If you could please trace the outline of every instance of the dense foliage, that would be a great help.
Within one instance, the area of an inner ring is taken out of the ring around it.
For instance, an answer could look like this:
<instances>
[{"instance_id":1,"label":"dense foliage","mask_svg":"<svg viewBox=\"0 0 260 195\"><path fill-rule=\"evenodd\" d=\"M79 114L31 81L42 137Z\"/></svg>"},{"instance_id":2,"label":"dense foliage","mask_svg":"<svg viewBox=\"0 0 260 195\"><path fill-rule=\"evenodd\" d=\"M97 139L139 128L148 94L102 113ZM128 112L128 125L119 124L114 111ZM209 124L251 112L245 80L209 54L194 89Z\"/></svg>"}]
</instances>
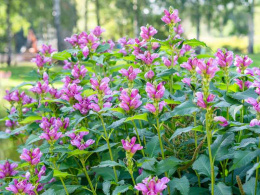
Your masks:
<instances>
[{"instance_id":1,"label":"dense foliage","mask_svg":"<svg viewBox=\"0 0 260 195\"><path fill-rule=\"evenodd\" d=\"M158 31L151 25L141 27L140 37L135 39L124 37L119 40L120 49L116 49L112 40L106 41L101 38L104 29L97 27L89 33L84 32L65 39L74 48L57 53L51 46L45 45L33 61L37 64L38 71L31 72L39 77L35 83L24 83L7 92L5 98L10 104L7 117L3 119L8 129L0 134L0 138L27 141L18 147L20 154L21 162L4 161L0 165L0 192L4 194L139 194L224 194L259 194L259 138L260 113L259 104L260 84L259 80L260 68L247 68L253 61L247 56L236 56L230 51L219 49L214 55L206 54L195 55L194 48L199 46L207 48L206 44L195 39L185 40L180 36L183 32L177 10L171 9L165 10L162 20L169 28L169 36L167 40L159 40L152 38ZM56 66L58 60L65 63L62 72L50 72L51 68ZM30 91L35 95L31 97L19 88L25 85L33 85ZM62 86L59 90L57 86L62 82Z\"/></svg>"}]
</instances>

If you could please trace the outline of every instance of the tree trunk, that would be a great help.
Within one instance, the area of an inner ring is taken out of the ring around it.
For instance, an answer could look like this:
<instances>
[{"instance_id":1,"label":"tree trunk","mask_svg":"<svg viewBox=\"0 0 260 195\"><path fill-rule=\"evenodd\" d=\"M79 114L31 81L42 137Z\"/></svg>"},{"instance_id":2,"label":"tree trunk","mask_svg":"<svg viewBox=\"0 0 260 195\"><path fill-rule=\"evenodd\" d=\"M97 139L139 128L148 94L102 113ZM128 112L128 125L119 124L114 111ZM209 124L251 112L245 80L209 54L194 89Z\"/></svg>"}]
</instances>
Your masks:
<instances>
[{"instance_id":1,"label":"tree trunk","mask_svg":"<svg viewBox=\"0 0 260 195\"><path fill-rule=\"evenodd\" d=\"M133 0L133 4L134 18L134 36L137 37L139 36L139 21L138 23L139 15L139 9L138 11L139 7L138 4L138 0Z\"/></svg>"},{"instance_id":2,"label":"tree trunk","mask_svg":"<svg viewBox=\"0 0 260 195\"><path fill-rule=\"evenodd\" d=\"M61 51L62 49L62 43L61 28L60 17L61 13L60 8L60 0L53 0L53 4L54 18L54 22L56 30L57 41L58 51Z\"/></svg>"},{"instance_id":3,"label":"tree trunk","mask_svg":"<svg viewBox=\"0 0 260 195\"><path fill-rule=\"evenodd\" d=\"M85 30L87 33L88 27L88 0L85 0L85 15L84 13L85 17L85 21L84 19L85 25Z\"/></svg>"},{"instance_id":4,"label":"tree trunk","mask_svg":"<svg viewBox=\"0 0 260 195\"><path fill-rule=\"evenodd\" d=\"M6 20L7 26L7 32L6 30L7 35L8 47L7 60L7 64L9 68L11 66L11 62L12 48L12 34L11 34L12 32L11 31L12 25L10 21L10 17L11 7L12 0L7 0L7 5L6 14L7 16Z\"/></svg>"},{"instance_id":5,"label":"tree trunk","mask_svg":"<svg viewBox=\"0 0 260 195\"><path fill-rule=\"evenodd\" d=\"M200 38L200 15L199 11L198 11L196 19L196 37L198 41Z\"/></svg>"},{"instance_id":6,"label":"tree trunk","mask_svg":"<svg viewBox=\"0 0 260 195\"><path fill-rule=\"evenodd\" d=\"M97 0L95 1L96 5L96 16L97 22L97 26L100 26L100 21L99 8L100 10L99 5L99 0Z\"/></svg>"},{"instance_id":7,"label":"tree trunk","mask_svg":"<svg viewBox=\"0 0 260 195\"><path fill-rule=\"evenodd\" d=\"M248 38L249 42L248 47L248 53L253 54L254 52L254 0L252 0L252 2L249 6L248 21Z\"/></svg>"}]
</instances>

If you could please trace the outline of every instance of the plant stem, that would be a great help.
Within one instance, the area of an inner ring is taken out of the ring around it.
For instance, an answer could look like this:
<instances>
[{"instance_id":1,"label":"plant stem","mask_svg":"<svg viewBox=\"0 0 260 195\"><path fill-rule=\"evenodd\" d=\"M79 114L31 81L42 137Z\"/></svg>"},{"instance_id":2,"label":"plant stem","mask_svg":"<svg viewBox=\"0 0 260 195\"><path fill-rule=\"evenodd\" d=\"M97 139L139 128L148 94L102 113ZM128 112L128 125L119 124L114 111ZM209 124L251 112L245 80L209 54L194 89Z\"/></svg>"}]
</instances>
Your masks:
<instances>
[{"instance_id":1,"label":"plant stem","mask_svg":"<svg viewBox=\"0 0 260 195\"><path fill-rule=\"evenodd\" d=\"M253 194L257 195L257 188L259 173L259 169L257 166L256 170L256 174L255 183L255 193ZM260 148L260 134L259 137L259 141L258 148ZM257 163L259 163L259 155L257 158Z\"/></svg>"},{"instance_id":2,"label":"plant stem","mask_svg":"<svg viewBox=\"0 0 260 195\"><path fill-rule=\"evenodd\" d=\"M62 177L60 177L60 179L64 188L64 189L66 193L66 195L69 195L68 191Z\"/></svg>"},{"instance_id":3,"label":"plant stem","mask_svg":"<svg viewBox=\"0 0 260 195\"><path fill-rule=\"evenodd\" d=\"M129 170L129 174L130 173L133 184L135 187L136 183L135 180L133 176L133 172L132 174ZM140 193L137 191L136 194L137 195Z\"/></svg>"},{"instance_id":4,"label":"plant stem","mask_svg":"<svg viewBox=\"0 0 260 195\"><path fill-rule=\"evenodd\" d=\"M211 134L210 125L209 110L207 110L206 117L206 129L207 139L208 149L210 162L211 172L211 194L214 195L214 187L215 183L214 168L214 162L212 157L211 146Z\"/></svg>"},{"instance_id":5,"label":"plant stem","mask_svg":"<svg viewBox=\"0 0 260 195\"><path fill-rule=\"evenodd\" d=\"M142 145L138 131L135 123L133 119L132 122L134 126L138 140L139 144ZM141 150L143 157L145 157L145 153L144 153L143 149Z\"/></svg>"},{"instance_id":6,"label":"plant stem","mask_svg":"<svg viewBox=\"0 0 260 195\"><path fill-rule=\"evenodd\" d=\"M197 133L195 130L194 134L195 144L195 148L197 148ZM195 123L197 123L196 118L196 112L193 113L194 117L194 126L195 128L197 124Z\"/></svg>"},{"instance_id":7,"label":"plant stem","mask_svg":"<svg viewBox=\"0 0 260 195\"><path fill-rule=\"evenodd\" d=\"M90 178L86 169L84 160L81 159L80 161L81 161L84 173L86 177L91 188L92 193L95 195L96 195L96 192L93 186Z\"/></svg>"},{"instance_id":8,"label":"plant stem","mask_svg":"<svg viewBox=\"0 0 260 195\"><path fill-rule=\"evenodd\" d=\"M100 118L102 123L103 128L105 133L105 139L106 137L105 141L106 140L109 152L111 161L114 161L110 145L109 140L106 129L102 115L99 115ZM113 167L114 174L115 176L116 182L118 182L118 179L115 167Z\"/></svg>"}]
</instances>

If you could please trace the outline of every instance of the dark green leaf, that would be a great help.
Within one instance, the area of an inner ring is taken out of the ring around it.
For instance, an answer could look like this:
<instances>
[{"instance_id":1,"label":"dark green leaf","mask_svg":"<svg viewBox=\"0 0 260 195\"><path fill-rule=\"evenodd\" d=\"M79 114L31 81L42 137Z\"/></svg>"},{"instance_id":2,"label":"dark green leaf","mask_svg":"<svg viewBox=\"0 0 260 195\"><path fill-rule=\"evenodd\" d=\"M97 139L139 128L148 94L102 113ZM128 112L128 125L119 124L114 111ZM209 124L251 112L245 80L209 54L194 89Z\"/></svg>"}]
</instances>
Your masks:
<instances>
[{"instance_id":1,"label":"dark green leaf","mask_svg":"<svg viewBox=\"0 0 260 195\"><path fill-rule=\"evenodd\" d=\"M220 182L218 184L214 186L214 195L232 195L232 190L230 186L226 186L224 183Z\"/></svg>"}]
</instances>

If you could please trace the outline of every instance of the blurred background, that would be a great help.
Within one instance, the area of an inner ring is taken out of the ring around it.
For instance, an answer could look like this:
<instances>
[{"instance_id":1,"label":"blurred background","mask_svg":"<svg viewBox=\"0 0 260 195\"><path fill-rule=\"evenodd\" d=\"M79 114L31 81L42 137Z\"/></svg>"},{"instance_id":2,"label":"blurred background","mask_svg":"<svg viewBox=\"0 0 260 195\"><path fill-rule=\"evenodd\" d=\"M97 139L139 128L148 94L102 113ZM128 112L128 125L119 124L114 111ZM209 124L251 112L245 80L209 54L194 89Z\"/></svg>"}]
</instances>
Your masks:
<instances>
[{"instance_id":1,"label":"blurred background","mask_svg":"<svg viewBox=\"0 0 260 195\"><path fill-rule=\"evenodd\" d=\"M140 32L140 27L148 23L154 26L158 31L155 37L162 40L168 36L168 29L161 20L163 14L163 10L167 9L171 6L179 10L182 25L184 29L184 37L189 39L196 38L204 42L213 49L213 53L218 48L224 47L233 51L238 54L248 54L254 61L254 66L260 66L260 0L37 0L0 0L0 119L6 115L6 108L10 107L2 98L5 94L4 90L14 87L23 82L34 81L34 78L27 74L35 67L30 61L38 51L42 43L46 43L51 44L60 51L70 47L63 41L64 38L83 31L88 31L98 25L105 29L104 38L116 41L122 36L134 37L138 36ZM0 156L0 160L6 158L16 158L12 149L16 143L0 140ZM0 131L5 129L4 122L0 123ZM26 85L23 89L27 90Z\"/></svg>"}]
</instances>

